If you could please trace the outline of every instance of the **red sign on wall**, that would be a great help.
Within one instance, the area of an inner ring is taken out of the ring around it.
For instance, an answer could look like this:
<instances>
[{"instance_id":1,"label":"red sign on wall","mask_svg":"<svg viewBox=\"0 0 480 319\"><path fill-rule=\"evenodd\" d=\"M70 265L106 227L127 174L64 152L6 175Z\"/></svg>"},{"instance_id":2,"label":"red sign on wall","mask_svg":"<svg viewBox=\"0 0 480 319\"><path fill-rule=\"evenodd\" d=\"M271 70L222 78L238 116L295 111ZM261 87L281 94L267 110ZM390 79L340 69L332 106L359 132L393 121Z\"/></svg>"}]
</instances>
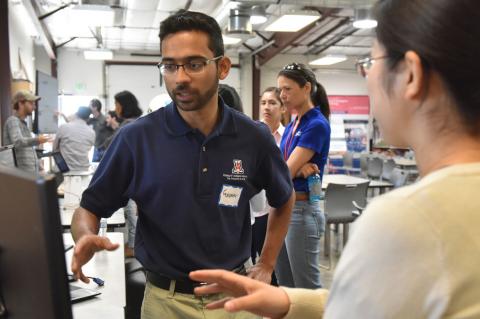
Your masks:
<instances>
[{"instance_id":1,"label":"red sign on wall","mask_svg":"<svg viewBox=\"0 0 480 319\"><path fill-rule=\"evenodd\" d=\"M365 115L369 114L370 105L368 96L328 96L329 101L330 105L330 109L332 114L346 114Z\"/></svg>"}]
</instances>

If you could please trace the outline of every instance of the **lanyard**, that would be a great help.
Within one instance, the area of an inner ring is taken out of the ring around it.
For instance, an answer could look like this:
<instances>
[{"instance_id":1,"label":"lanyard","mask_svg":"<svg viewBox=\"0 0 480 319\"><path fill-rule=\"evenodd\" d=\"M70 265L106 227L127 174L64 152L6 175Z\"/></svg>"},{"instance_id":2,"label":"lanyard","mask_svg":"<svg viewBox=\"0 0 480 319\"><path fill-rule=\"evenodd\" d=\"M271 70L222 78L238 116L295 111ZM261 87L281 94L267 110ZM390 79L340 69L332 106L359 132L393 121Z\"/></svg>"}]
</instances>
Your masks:
<instances>
[{"instance_id":1,"label":"lanyard","mask_svg":"<svg viewBox=\"0 0 480 319\"><path fill-rule=\"evenodd\" d=\"M289 150L293 141L294 136L299 124L300 120L298 116L295 119L295 123L291 133L290 136L289 135L285 144L284 153L284 160L287 161L289 157Z\"/></svg>"}]
</instances>

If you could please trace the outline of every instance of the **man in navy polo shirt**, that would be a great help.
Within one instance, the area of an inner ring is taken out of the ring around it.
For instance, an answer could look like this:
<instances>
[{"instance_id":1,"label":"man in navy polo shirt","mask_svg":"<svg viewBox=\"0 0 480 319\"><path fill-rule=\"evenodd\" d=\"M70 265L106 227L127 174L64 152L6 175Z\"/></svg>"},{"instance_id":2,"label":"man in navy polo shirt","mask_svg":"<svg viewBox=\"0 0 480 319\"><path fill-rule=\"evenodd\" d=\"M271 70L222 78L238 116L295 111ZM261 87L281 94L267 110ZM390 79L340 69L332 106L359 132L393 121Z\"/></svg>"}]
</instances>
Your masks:
<instances>
[{"instance_id":1,"label":"man in navy polo shirt","mask_svg":"<svg viewBox=\"0 0 480 319\"><path fill-rule=\"evenodd\" d=\"M204 309L205 304L222 296L197 297L193 296L193 288L198 284L187 279L189 272L196 269L215 268L244 271L243 264L250 257L251 237L249 199L262 189L266 189L267 198L273 210L270 216L265 244L258 263L248 271L249 276L266 282L270 281L272 271L287 230L294 199L294 195L288 169L267 127L224 105L218 98L218 81L227 77L231 64L229 58L225 57L221 30L214 19L201 13L181 11L161 22L160 33L162 61L159 66L169 93L173 101L170 105L146 116L121 129L104 156L88 188L83 194L80 207L73 216L72 231L76 244L71 269L79 279L88 282L81 268L98 250L114 250L119 246L97 235L99 218L109 216L132 199L137 203L139 212L135 246L135 254L147 271L147 284L142 310L142 318L251 318L252 314L242 313L231 315L221 310L209 311Z\"/></svg>"}]
</instances>

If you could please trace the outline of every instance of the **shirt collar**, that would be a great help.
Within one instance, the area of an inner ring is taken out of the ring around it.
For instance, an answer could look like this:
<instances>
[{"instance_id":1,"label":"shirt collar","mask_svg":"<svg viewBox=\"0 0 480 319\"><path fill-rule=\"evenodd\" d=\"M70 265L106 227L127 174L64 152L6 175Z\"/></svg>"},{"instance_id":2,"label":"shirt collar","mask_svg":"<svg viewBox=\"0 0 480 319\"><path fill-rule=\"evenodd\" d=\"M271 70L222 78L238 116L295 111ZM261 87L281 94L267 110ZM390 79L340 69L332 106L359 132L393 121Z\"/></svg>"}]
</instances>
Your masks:
<instances>
[{"instance_id":1,"label":"shirt collar","mask_svg":"<svg viewBox=\"0 0 480 319\"><path fill-rule=\"evenodd\" d=\"M308 118L313 117L317 116L320 111L321 110L317 107L313 107L313 108L306 112L302 117L303 120L303 118L310 119Z\"/></svg>"},{"instance_id":2,"label":"shirt collar","mask_svg":"<svg viewBox=\"0 0 480 319\"><path fill-rule=\"evenodd\" d=\"M281 136L283 136L284 130L285 132L285 128L282 124L281 122L275 133L277 133Z\"/></svg>"},{"instance_id":3,"label":"shirt collar","mask_svg":"<svg viewBox=\"0 0 480 319\"><path fill-rule=\"evenodd\" d=\"M165 107L165 121L167 130L171 135L176 136L181 136L185 135L193 130L184 120L179 113L177 108L174 102L172 102ZM221 119L214 129L211 135L225 135L236 134L237 130L236 126L234 110L229 107L225 107L225 105L219 97L218 105L220 112Z\"/></svg>"}]
</instances>

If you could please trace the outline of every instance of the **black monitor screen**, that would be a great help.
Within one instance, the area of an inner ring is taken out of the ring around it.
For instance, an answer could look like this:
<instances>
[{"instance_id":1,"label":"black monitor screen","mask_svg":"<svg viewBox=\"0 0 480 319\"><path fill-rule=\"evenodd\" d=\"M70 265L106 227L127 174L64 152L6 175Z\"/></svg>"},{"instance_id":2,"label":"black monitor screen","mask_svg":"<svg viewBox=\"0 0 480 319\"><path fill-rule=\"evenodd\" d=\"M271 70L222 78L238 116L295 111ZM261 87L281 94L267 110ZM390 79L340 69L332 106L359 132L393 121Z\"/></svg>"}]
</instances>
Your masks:
<instances>
[{"instance_id":1,"label":"black monitor screen","mask_svg":"<svg viewBox=\"0 0 480 319\"><path fill-rule=\"evenodd\" d=\"M57 166L60 172L64 173L69 171L70 170L65 160L60 152L53 152L52 155Z\"/></svg>"},{"instance_id":2,"label":"black monitor screen","mask_svg":"<svg viewBox=\"0 0 480 319\"><path fill-rule=\"evenodd\" d=\"M7 313L0 318L28 318L49 319L72 318L70 299L67 278L62 231L54 177L32 177L19 171L0 167L0 203L2 208L0 215L0 302L4 303Z\"/></svg>"}]
</instances>

